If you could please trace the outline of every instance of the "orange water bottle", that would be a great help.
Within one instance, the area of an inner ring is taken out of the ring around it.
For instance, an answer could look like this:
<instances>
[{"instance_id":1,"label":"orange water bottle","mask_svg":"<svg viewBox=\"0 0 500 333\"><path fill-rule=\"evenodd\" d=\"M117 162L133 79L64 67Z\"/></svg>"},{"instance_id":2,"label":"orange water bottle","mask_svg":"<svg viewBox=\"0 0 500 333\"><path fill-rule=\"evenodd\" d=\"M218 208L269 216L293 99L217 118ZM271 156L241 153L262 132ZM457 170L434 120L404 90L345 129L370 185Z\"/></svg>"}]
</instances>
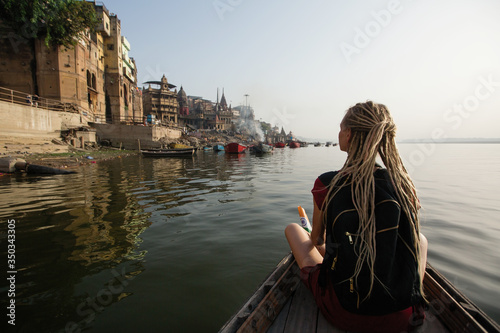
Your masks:
<instances>
[{"instance_id":1,"label":"orange water bottle","mask_svg":"<svg viewBox=\"0 0 500 333\"><path fill-rule=\"evenodd\" d=\"M301 224L301 225L306 231L310 233L312 230L312 228L306 213L304 209L300 206L298 206L298 210L300 218Z\"/></svg>"}]
</instances>

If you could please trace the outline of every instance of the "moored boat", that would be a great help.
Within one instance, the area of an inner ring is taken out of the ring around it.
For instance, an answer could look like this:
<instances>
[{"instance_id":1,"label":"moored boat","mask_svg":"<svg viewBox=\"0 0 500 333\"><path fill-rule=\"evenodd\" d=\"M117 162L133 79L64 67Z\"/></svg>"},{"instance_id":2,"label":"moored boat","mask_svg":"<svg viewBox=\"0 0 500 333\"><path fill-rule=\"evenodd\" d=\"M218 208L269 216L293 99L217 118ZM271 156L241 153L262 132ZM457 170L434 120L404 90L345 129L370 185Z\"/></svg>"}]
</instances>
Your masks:
<instances>
[{"instance_id":1,"label":"moored boat","mask_svg":"<svg viewBox=\"0 0 500 333\"><path fill-rule=\"evenodd\" d=\"M224 151L225 149L224 150L224 145L220 144L216 144L218 145L214 145L213 148L214 151Z\"/></svg>"},{"instance_id":2,"label":"moored boat","mask_svg":"<svg viewBox=\"0 0 500 333\"><path fill-rule=\"evenodd\" d=\"M247 147L234 142L232 143L230 143L225 146L225 152L228 153L233 153L235 154L244 153Z\"/></svg>"},{"instance_id":3,"label":"moored boat","mask_svg":"<svg viewBox=\"0 0 500 333\"><path fill-rule=\"evenodd\" d=\"M254 294L248 299L240 310L218 331L223 333L238 332L329 332L338 333L345 332L336 328L326 320L317 307L311 292L302 284L299 278L300 270L291 253L284 257L274 270L263 282ZM432 266L428 264L424 280L424 290L428 303L425 320L422 325L417 328L415 332L429 332L433 333L450 332L500 332L500 326L494 321L458 290Z\"/></svg>"},{"instance_id":4,"label":"moored boat","mask_svg":"<svg viewBox=\"0 0 500 333\"><path fill-rule=\"evenodd\" d=\"M145 157L172 157L191 156L195 153L195 148L181 148L179 149L157 149L145 150L141 150L142 155Z\"/></svg>"},{"instance_id":5,"label":"moored boat","mask_svg":"<svg viewBox=\"0 0 500 333\"><path fill-rule=\"evenodd\" d=\"M213 151L213 147L209 146L205 146L204 148L203 146L203 151Z\"/></svg>"},{"instance_id":6,"label":"moored boat","mask_svg":"<svg viewBox=\"0 0 500 333\"><path fill-rule=\"evenodd\" d=\"M322 144L318 142L313 145L316 147L320 147L321 145Z\"/></svg>"},{"instance_id":7,"label":"moored boat","mask_svg":"<svg viewBox=\"0 0 500 333\"><path fill-rule=\"evenodd\" d=\"M196 147L189 146L184 144L176 143L172 143L167 146L171 149L192 149Z\"/></svg>"},{"instance_id":8,"label":"moored boat","mask_svg":"<svg viewBox=\"0 0 500 333\"><path fill-rule=\"evenodd\" d=\"M252 146L252 151L257 154L262 154L269 153L273 151L274 147L270 145L262 143L257 144L259 145Z\"/></svg>"},{"instance_id":9,"label":"moored boat","mask_svg":"<svg viewBox=\"0 0 500 333\"><path fill-rule=\"evenodd\" d=\"M285 143L280 142L276 142L278 143L275 143L275 148L283 148L285 147Z\"/></svg>"},{"instance_id":10,"label":"moored boat","mask_svg":"<svg viewBox=\"0 0 500 333\"><path fill-rule=\"evenodd\" d=\"M289 144L289 147L292 148L300 148L300 143L299 143L295 141L291 141Z\"/></svg>"}]
</instances>

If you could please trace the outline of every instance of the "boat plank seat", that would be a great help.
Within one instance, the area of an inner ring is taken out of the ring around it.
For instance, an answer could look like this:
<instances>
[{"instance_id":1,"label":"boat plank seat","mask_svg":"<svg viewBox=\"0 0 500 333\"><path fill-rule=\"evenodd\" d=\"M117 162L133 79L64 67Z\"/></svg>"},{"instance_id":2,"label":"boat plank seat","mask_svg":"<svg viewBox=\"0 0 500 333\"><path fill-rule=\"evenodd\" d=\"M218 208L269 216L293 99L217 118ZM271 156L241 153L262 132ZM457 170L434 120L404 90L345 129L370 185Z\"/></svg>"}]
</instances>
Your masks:
<instances>
[{"instance_id":1,"label":"boat plank seat","mask_svg":"<svg viewBox=\"0 0 500 333\"><path fill-rule=\"evenodd\" d=\"M349 333L349 331L342 330L335 327L330 323L326 319L316 305L312 294L303 284L299 284L296 290L290 298L272 324L267 331L267 333L281 333L288 332L292 333L296 332L329 333ZM426 311L426 322L432 321L432 323L424 325L413 331L415 333L440 333L449 331L441 323L430 311Z\"/></svg>"},{"instance_id":2,"label":"boat plank seat","mask_svg":"<svg viewBox=\"0 0 500 333\"><path fill-rule=\"evenodd\" d=\"M297 333L309 332L314 333L349 333L349 332L338 329L328 322L318 308L311 293L299 279L300 271L291 253L282 260L243 306L222 328L219 332L224 333L242 332ZM495 332L500 333L500 326L457 289L438 271L428 264L424 281L424 291L429 302L426 311L426 318L422 326L413 331L417 333L465 332Z\"/></svg>"}]
</instances>

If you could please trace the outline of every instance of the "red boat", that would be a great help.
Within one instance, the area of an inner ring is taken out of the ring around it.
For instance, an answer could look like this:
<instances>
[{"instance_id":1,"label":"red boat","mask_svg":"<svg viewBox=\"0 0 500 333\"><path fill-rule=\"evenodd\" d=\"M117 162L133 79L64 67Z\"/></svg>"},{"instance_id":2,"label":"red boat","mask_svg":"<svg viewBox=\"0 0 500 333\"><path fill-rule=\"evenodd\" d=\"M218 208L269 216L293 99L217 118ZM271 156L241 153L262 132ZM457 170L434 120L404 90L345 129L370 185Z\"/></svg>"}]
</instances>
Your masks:
<instances>
[{"instance_id":1,"label":"red boat","mask_svg":"<svg viewBox=\"0 0 500 333\"><path fill-rule=\"evenodd\" d=\"M246 149L248 147L239 144L237 143L230 143L225 146L225 152L228 153L232 153L236 154L243 153Z\"/></svg>"},{"instance_id":2,"label":"red boat","mask_svg":"<svg viewBox=\"0 0 500 333\"><path fill-rule=\"evenodd\" d=\"M277 142L276 144L275 142L275 148L284 148L285 146L285 144L281 142Z\"/></svg>"},{"instance_id":3,"label":"red boat","mask_svg":"<svg viewBox=\"0 0 500 333\"><path fill-rule=\"evenodd\" d=\"M291 141L289 144L289 147L292 148L300 148L300 143L295 141Z\"/></svg>"}]
</instances>

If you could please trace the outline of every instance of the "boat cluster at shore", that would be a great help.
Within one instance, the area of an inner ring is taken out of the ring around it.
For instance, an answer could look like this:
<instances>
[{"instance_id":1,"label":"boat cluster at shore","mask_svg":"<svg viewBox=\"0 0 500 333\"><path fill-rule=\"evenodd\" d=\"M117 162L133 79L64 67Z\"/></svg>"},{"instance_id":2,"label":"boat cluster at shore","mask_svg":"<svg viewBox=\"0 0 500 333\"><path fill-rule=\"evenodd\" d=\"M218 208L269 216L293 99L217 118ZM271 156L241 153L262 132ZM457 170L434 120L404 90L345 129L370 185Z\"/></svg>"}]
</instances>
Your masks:
<instances>
[{"instance_id":1,"label":"boat cluster at shore","mask_svg":"<svg viewBox=\"0 0 500 333\"><path fill-rule=\"evenodd\" d=\"M13 137L8 138L0 142L3 149L0 153L0 157L7 157L20 158L26 161L27 163L64 169L73 169L86 164L92 164L111 159L140 153L144 156L152 157L186 156L193 155L197 150L221 152L232 154L239 154L248 152L258 154L265 154L272 153L275 149L308 147L308 145L321 146L331 146L330 142L323 144L318 142L314 143L292 140L287 142L265 143L258 140L253 136L244 134L224 131L206 131L208 132L183 134L179 139L164 138L160 140L162 148L137 151L123 150L119 148L96 145L88 149L74 148L68 143L57 140L41 140L21 138L17 139Z\"/></svg>"},{"instance_id":2,"label":"boat cluster at shore","mask_svg":"<svg viewBox=\"0 0 500 333\"><path fill-rule=\"evenodd\" d=\"M291 140L280 142L264 142L251 135L224 131L211 131L209 132L185 134L180 138L171 140L167 138L162 139L162 149L155 149L146 151L144 155L153 156L160 156L159 151L163 151L165 156L171 156L194 153L195 150L214 151L224 151L227 153L244 153L248 151L252 153L270 153L276 148L295 148L306 147L313 144L315 147L326 146L336 146L336 143L328 142L324 144L319 142L309 142L297 140ZM192 152L188 149L194 149Z\"/></svg>"},{"instance_id":3,"label":"boat cluster at shore","mask_svg":"<svg viewBox=\"0 0 500 333\"><path fill-rule=\"evenodd\" d=\"M206 151L224 152L230 154L240 154L248 152L256 154L265 154L272 153L276 149L282 149L286 147L293 149L303 147L308 147L307 143L295 141L291 141L286 143L280 142L272 144L268 144L261 142L255 143L248 145L241 144L237 142L232 142L225 144L221 142L216 143L213 145L206 145L202 147L197 147L179 143L170 143L167 148L142 150L141 153L146 157L163 157L186 156L191 156L199 149ZM321 144L315 144L315 146L321 146ZM325 146L329 146L332 144L328 144ZM333 144L334 147L337 144Z\"/></svg>"}]
</instances>

